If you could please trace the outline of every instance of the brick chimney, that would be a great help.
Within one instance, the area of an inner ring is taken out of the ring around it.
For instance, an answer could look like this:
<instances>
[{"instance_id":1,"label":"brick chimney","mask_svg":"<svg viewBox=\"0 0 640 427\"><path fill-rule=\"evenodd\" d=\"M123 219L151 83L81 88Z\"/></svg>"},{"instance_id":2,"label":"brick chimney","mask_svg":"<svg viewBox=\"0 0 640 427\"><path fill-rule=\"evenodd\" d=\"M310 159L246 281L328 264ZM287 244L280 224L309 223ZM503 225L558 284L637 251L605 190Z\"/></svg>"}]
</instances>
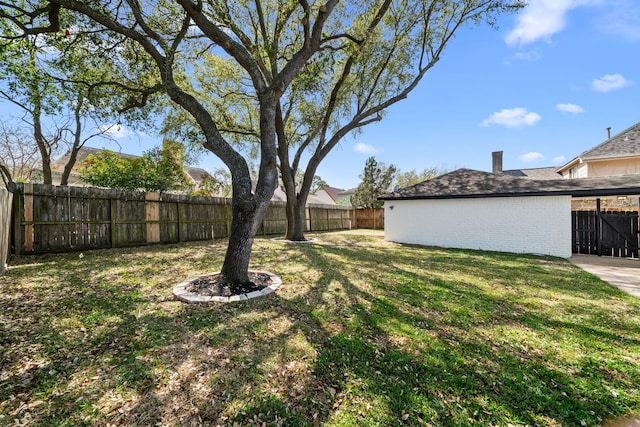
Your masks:
<instances>
[{"instance_id":1,"label":"brick chimney","mask_svg":"<svg viewBox=\"0 0 640 427\"><path fill-rule=\"evenodd\" d=\"M503 172L503 151L495 151L497 152L492 152L492 172L495 174L502 174Z\"/></svg>"}]
</instances>

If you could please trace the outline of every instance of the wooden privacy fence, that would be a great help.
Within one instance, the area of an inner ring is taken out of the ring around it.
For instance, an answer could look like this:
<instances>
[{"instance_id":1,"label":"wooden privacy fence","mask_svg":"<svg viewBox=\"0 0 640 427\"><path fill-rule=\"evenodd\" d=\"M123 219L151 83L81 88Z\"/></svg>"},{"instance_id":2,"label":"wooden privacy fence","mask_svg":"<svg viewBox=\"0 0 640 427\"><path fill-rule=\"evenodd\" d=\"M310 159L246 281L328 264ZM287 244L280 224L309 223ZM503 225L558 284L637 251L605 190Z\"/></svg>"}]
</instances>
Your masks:
<instances>
[{"instance_id":1,"label":"wooden privacy fence","mask_svg":"<svg viewBox=\"0 0 640 427\"><path fill-rule=\"evenodd\" d=\"M145 245L155 243L171 243L229 237L231 214L230 199L125 191L88 187L56 186L37 184L18 184L14 195L13 210L14 223L12 237L12 242L15 254L29 254ZM354 228L354 210L349 207L329 205L313 205L307 208L307 231L324 231ZM264 217L258 234L283 234L286 230L285 202L272 202Z\"/></svg>"},{"instance_id":2,"label":"wooden privacy fence","mask_svg":"<svg viewBox=\"0 0 640 427\"><path fill-rule=\"evenodd\" d=\"M13 194L3 188L0 188L0 275L6 270L6 264L9 252L10 252L10 237L11 211Z\"/></svg>"}]
</instances>

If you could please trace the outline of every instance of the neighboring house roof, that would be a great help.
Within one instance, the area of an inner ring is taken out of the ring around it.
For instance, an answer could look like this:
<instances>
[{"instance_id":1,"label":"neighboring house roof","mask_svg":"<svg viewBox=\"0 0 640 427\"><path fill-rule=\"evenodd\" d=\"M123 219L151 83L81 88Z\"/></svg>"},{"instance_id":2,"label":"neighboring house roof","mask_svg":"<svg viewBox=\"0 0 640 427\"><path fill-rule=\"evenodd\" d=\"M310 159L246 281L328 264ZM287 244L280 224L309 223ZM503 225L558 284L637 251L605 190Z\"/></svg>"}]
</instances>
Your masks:
<instances>
[{"instance_id":1,"label":"neighboring house roof","mask_svg":"<svg viewBox=\"0 0 640 427\"><path fill-rule=\"evenodd\" d=\"M378 199L383 200L453 199L458 198L501 197L562 195L581 196L603 196L624 194L631 195L640 194L640 175L630 175L606 177L573 179L539 180L491 173L467 169L459 169L454 171L415 185L397 190Z\"/></svg>"},{"instance_id":2,"label":"neighboring house roof","mask_svg":"<svg viewBox=\"0 0 640 427\"><path fill-rule=\"evenodd\" d=\"M83 147L78 150L76 162L73 169L75 171L80 164L85 160L88 155L94 155L104 150L91 147ZM70 151L67 151L65 154L52 164L52 169L62 171L69 160L70 156ZM135 158L139 156L122 153L117 153L119 156L129 158Z\"/></svg>"},{"instance_id":3,"label":"neighboring house roof","mask_svg":"<svg viewBox=\"0 0 640 427\"><path fill-rule=\"evenodd\" d=\"M339 199L338 198L339 193L343 192L345 190L328 186L321 186L320 189L324 190L327 195L335 202Z\"/></svg>"},{"instance_id":4,"label":"neighboring house roof","mask_svg":"<svg viewBox=\"0 0 640 427\"><path fill-rule=\"evenodd\" d=\"M523 169L509 170L503 171L503 174L512 176L517 177L522 177L539 180L543 180L562 179L563 177L557 171L558 167L545 167L541 168Z\"/></svg>"},{"instance_id":5,"label":"neighboring house roof","mask_svg":"<svg viewBox=\"0 0 640 427\"><path fill-rule=\"evenodd\" d=\"M584 161L611 159L634 157L640 157L640 122L610 138L598 145L582 153L557 170L560 171L567 169L577 162Z\"/></svg>"},{"instance_id":6,"label":"neighboring house roof","mask_svg":"<svg viewBox=\"0 0 640 427\"><path fill-rule=\"evenodd\" d=\"M200 168L192 167L185 167L185 170L190 177L194 180L196 184L200 184L203 180L209 177L214 178L205 170Z\"/></svg>"}]
</instances>

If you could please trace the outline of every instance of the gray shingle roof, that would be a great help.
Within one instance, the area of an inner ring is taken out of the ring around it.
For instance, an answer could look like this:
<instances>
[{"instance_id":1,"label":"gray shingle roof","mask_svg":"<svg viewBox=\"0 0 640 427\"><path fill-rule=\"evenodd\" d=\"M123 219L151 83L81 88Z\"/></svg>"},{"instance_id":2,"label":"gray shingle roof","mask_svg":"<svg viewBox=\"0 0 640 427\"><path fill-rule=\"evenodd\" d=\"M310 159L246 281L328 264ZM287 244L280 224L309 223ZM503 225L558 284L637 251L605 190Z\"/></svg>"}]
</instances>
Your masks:
<instances>
[{"instance_id":1,"label":"gray shingle roof","mask_svg":"<svg viewBox=\"0 0 640 427\"><path fill-rule=\"evenodd\" d=\"M620 158L633 157L640 157L640 122L617 134L598 145L582 153L557 170L562 170L580 159L584 161Z\"/></svg>"},{"instance_id":2,"label":"gray shingle roof","mask_svg":"<svg viewBox=\"0 0 640 427\"><path fill-rule=\"evenodd\" d=\"M583 153L579 156L584 160L606 159L623 157L640 156L640 122L627 129L595 147Z\"/></svg>"},{"instance_id":3,"label":"gray shingle roof","mask_svg":"<svg viewBox=\"0 0 640 427\"><path fill-rule=\"evenodd\" d=\"M542 168L523 169L509 170L503 171L504 174L516 177L523 177L533 179L541 180L562 179L562 177L557 171L558 167L544 167Z\"/></svg>"},{"instance_id":4,"label":"gray shingle roof","mask_svg":"<svg viewBox=\"0 0 640 427\"><path fill-rule=\"evenodd\" d=\"M630 195L640 194L640 175L631 175L607 177L572 179L539 180L467 169L459 169L454 171L409 187L403 188L381 197L380 200L443 199L491 197L538 196L560 195L587 196L601 196L625 194Z\"/></svg>"}]
</instances>

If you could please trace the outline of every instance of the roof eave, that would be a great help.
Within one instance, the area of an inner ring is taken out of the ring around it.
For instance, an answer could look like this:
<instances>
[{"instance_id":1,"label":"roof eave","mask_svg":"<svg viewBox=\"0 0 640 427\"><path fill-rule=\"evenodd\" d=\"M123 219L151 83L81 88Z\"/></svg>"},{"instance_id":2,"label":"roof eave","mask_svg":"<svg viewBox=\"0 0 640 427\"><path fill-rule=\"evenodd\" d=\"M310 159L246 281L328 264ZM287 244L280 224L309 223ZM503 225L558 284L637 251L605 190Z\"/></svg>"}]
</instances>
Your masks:
<instances>
[{"instance_id":1,"label":"roof eave","mask_svg":"<svg viewBox=\"0 0 640 427\"><path fill-rule=\"evenodd\" d=\"M620 195L626 194L631 195L640 194L640 187L623 187L621 188L589 189L571 189L551 191L522 192L504 193L463 194L457 195L439 195L391 196L383 196L378 198L378 200L385 201L416 200L433 200L456 199L490 198L509 197L557 196L588 197L600 197Z\"/></svg>"},{"instance_id":2,"label":"roof eave","mask_svg":"<svg viewBox=\"0 0 640 427\"><path fill-rule=\"evenodd\" d=\"M577 157L575 158L563 166L557 169L556 168L556 173L560 173L560 172L568 169L573 166L582 162L582 158L581 157Z\"/></svg>"},{"instance_id":3,"label":"roof eave","mask_svg":"<svg viewBox=\"0 0 640 427\"><path fill-rule=\"evenodd\" d=\"M622 160L635 159L640 158L639 154L628 154L630 155L621 156L621 155L609 157L603 157L585 158L582 160L589 162L599 162L617 160Z\"/></svg>"}]
</instances>

